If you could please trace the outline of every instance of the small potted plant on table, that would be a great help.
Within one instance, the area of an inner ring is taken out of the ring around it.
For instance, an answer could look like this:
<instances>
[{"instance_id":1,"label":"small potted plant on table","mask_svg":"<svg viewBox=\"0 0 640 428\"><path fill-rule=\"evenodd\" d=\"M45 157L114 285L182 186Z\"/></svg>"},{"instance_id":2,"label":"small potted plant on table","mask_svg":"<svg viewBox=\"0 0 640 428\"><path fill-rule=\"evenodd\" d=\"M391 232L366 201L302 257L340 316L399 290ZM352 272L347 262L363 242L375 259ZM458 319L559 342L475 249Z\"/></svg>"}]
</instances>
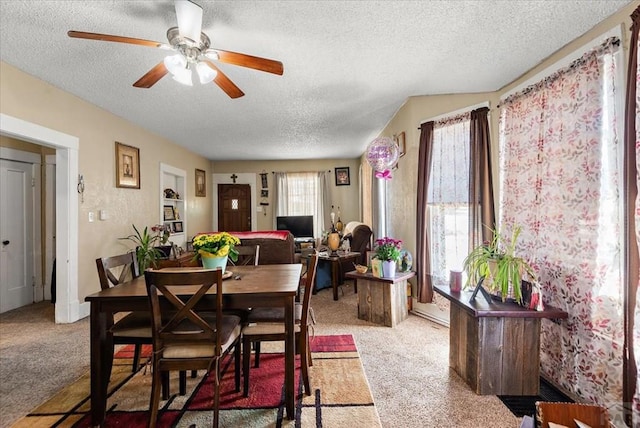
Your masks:
<instances>
[{"instance_id":1,"label":"small potted plant on table","mask_svg":"<svg viewBox=\"0 0 640 428\"><path fill-rule=\"evenodd\" d=\"M239 238L226 232L219 232L217 233L208 233L196 235L193 239L193 248L196 253L195 258L202 258L203 267L210 269L221 267L224 274L228 258L235 262L238 258L238 252L234 247L241 243Z\"/></svg>"},{"instance_id":2,"label":"small potted plant on table","mask_svg":"<svg viewBox=\"0 0 640 428\"><path fill-rule=\"evenodd\" d=\"M375 258L382 262L382 276L386 278L391 278L395 277L396 267L397 264L400 259L402 246L402 241L387 237L377 239L374 244Z\"/></svg>"}]
</instances>

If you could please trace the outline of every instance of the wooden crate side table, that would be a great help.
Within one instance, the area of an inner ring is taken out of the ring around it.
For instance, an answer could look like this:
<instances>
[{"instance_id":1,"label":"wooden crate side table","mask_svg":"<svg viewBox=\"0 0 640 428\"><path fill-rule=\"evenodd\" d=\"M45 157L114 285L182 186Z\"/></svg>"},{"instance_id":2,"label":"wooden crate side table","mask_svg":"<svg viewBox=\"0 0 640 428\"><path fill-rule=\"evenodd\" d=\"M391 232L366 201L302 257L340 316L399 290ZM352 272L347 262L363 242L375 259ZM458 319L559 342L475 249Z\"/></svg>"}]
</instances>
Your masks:
<instances>
[{"instance_id":1,"label":"wooden crate side table","mask_svg":"<svg viewBox=\"0 0 640 428\"><path fill-rule=\"evenodd\" d=\"M543 311L532 311L512 303L493 301L489 304L479 295L475 301L469 302L471 291L452 292L446 286L434 286L434 290L450 301L450 344L449 365L479 395L539 395L540 359L539 355L541 320L545 318L559 319L568 317L568 313L549 306Z\"/></svg>"},{"instance_id":2,"label":"wooden crate side table","mask_svg":"<svg viewBox=\"0 0 640 428\"><path fill-rule=\"evenodd\" d=\"M407 280L415 275L415 272L398 272L394 278L379 278L375 277L370 273L361 274L355 271L346 273L346 277L357 281L358 291L358 318L364 320L390 327L394 327L408 317L407 300Z\"/></svg>"}]
</instances>

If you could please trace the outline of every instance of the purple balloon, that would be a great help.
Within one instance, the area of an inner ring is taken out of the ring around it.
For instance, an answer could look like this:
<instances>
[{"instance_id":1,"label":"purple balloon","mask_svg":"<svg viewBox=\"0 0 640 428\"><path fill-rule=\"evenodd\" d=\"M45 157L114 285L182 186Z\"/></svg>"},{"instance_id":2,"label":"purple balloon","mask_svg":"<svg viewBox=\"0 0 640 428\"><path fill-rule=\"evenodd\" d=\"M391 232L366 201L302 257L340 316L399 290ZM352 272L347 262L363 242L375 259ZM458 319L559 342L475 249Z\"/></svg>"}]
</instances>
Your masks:
<instances>
[{"instance_id":1,"label":"purple balloon","mask_svg":"<svg viewBox=\"0 0 640 428\"><path fill-rule=\"evenodd\" d=\"M367 161L374 170L382 172L389 170L396 164L399 158L399 149L393 139L386 137L380 137L373 140L366 149L366 154L365 156Z\"/></svg>"}]
</instances>

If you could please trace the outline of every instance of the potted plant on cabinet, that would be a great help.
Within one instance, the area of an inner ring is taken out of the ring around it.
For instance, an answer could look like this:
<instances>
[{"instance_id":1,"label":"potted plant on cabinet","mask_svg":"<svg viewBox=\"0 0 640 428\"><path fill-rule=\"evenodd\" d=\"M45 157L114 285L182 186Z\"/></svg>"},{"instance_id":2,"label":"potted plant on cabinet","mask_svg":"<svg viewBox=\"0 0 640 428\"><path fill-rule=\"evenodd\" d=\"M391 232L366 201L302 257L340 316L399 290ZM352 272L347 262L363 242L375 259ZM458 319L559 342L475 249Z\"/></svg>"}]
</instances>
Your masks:
<instances>
[{"instance_id":1,"label":"potted plant on cabinet","mask_svg":"<svg viewBox=\"0 0 640 428\"><path fill-rule=\"evenodd\" d=\"M155 267L158 260L165 255L157 246L157 244L166 244L170 233L164 225L155 225L150 230L145 226L141 233L136 226L132 225L135 233L121 239L130 240L136 244L135 252L139 270L142 274L148 267Z\"/></svg>"},{"instance_id":2,"label":"potted plant on cabinet","mask_svg":"<svg viewBox=\"0 0 640 428\"><path fill-rule=\"evenodd\" d=\"M525 275L533 282L537 278L533 269L525 259L515 256L515 249L518 238L522 229L516 225L510 240L505 239L500 232L494 230L494 237L490 243L486 242L474 248L464 260L464 268L468 274L467 285L474 284L481 286L486 286L491 293L499 295L504 302L510 296L517 304L522 304L523 298L522 280Z\"/></svg>"}]
</instances>

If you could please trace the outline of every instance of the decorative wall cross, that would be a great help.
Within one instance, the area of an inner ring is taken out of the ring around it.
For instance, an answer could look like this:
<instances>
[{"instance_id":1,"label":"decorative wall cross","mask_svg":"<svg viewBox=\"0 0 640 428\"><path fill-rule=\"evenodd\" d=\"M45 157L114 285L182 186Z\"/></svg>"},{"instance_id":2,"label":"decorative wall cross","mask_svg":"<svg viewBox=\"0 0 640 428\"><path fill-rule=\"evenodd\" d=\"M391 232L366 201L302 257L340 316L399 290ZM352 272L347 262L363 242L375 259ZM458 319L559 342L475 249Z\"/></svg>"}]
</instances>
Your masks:
<instances>
[{"instance_id":1,"label":"decorative wall cross","mask_svg":"<svg viewBox=\"0 0 640 428\"><path fill-rule=\"evenodd\" d=\"M238 177L235 173L233 174L229 177L233 180L233 184L236 184L236 180Z\"/></svg>"}]
</instances>

